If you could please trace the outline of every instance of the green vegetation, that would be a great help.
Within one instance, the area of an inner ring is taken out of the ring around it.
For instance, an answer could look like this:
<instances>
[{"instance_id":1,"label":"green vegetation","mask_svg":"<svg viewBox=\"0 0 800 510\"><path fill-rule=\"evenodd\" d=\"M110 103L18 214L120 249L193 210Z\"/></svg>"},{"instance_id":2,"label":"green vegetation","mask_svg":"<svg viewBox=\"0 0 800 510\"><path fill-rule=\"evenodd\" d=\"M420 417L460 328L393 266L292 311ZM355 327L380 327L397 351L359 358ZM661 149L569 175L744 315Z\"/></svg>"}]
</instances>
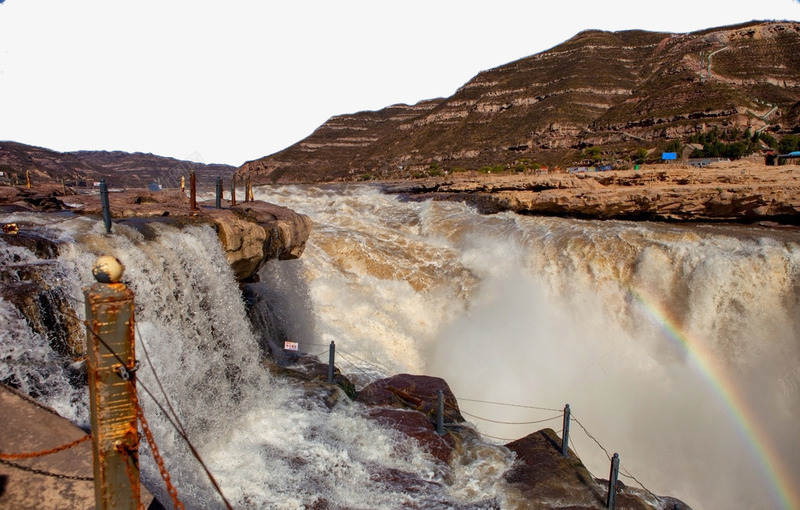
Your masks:
<instances>
[{"instance_id":1,"label":"green vegetation","mask_svg":"<svg viewBox=\"0 0 800 510\"><path fill-rule=\"evenodd\" d=\"M751 134L749 129L743 132L735 127L721 132L717 127L711 130L703 133L692 135L688 143L702 144L702 150L695 148L690 157L699 158L724 157L734 160L744 157L758 151L762 148L761 142L772 148L776 148L779 152L783 153L792 146L796 147L800 138L793 135L785 135L779 143L774 137L766 133Z\"/></svg>"},{"instance_id":2,"label":"green vegetation","mask_svg":"<svg viewBox=\"0 0 800 510\"><path fill-rule=\"evenodd\" d=\"M796 135L786 135L781 138L780 142L778 145L778 149L781 154L787 154L796 151L800 151L800 136Z\"/></svg>"},{"instance_id":3,"label":"green vegetation","mask_svg":"<svg viewBox=\"0 0 800 510\"><path fill-rule=\"evenodd\" d=\"M672 152L676 153L680 156L683 150L683 145L679 139L674 139L669 142L665 148L665 152Z\"/></svg>"},{"instance_id":4,"label":"green vegetation","mask_svg":"<svg viewBox=\"0 0 800 510\"><path fill-rule=\"evenodd\" d=\"M597 164L601 162L603 158L603 149L600 147L595 146L584 149L582 152L583 158L590 160L592 163Z\"/></svg>"},{"instance_id":5,"label":"green vegetation","mask_svg":"<svg viewBox=\"0 0 800 510\"><path fill-rule=\"evenodd\" d=\"M442 170L439 162L434 162L429 165L429 167L427 171L427 175L431 177L440 177L445 175L444 169Z\"/></svg>"},{"instance_id":6,"label":"green vegetation","mask_svg":"<svg viewBox=\"0 0 800 510\"><path fill-rule=\"evenodd\" d=\"M497 164L493 165L486 165L479 168L477 172L486 174L493 173L497 174L499 173L503 173L506 171L506 167L501 164Z\"/></svg>"}]
</instances>

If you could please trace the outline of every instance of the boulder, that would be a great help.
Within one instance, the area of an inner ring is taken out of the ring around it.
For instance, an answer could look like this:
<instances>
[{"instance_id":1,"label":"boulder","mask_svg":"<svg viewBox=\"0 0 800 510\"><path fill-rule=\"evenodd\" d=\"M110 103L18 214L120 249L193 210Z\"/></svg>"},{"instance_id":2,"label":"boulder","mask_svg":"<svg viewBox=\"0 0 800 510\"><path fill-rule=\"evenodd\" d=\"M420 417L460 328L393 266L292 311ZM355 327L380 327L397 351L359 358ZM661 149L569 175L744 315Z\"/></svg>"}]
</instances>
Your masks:
<instances>
[{"instance_id":1,"label":"boulder","mask_svg":"<svg viewBox=\"0 0 800 510\"><path fill-rule=\"evenodd\" d=\"M445 380L437 377L405 374L401 374L376 381L367 386L359 392L356 401L367 405L409 408L421 412L431 420L435 422L436 418L438 393L441 389L444 397L444 407L445 423L463 423L464 419L459 410L456 398Z\"/></svg>"},{"instance_id":2,"label":"boulder","mask_svg":"<svg viewBox=\"0 0 800 510\"><path fill-rule=\"evenodd\" d=\"M263 202L249 202L226 209L201 208L202 213L214 223L223 246L226 251L226 256L238 280L243 281L254 276L267 260L289 260L299 258L302 254L311 229L311 220L306 216L295 212L287 208Z\"/></svg>"},{"instance_id":3,"label":"boulder","mask_svg":"<svg viewBox=\"0 0 800 510\"><path fill-rule=\"evenodd\" d=\"M519 492L521 497L530 502L529 508L554 508L587 509L605 508L608 491L608 481L594 478L574 451L570 450L568 457L561 456L561 440L552 429L544 429L504 445L516 455L516 461L511 469L504 474L506 481ZM681 510L691 510L689 506L679 500L668 497L658 497L643 489L629 487L618 480L616 487L616 508L622 510L650 510L654 508L677 508Z\"/></svg>"}]
</instances>

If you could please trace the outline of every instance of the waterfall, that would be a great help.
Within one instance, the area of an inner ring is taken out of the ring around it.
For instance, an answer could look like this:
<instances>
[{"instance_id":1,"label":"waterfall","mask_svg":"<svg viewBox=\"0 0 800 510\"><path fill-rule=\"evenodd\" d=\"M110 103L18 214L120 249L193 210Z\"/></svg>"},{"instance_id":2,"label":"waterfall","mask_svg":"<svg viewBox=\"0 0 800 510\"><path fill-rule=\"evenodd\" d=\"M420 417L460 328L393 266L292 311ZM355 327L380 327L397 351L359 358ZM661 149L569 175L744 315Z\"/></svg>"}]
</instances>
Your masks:
<instances>
[{"instance_id":1,"label":"waterfall","mask_svg":"<svg viewBox=\"0 0 800 510\"><path fill-rule=\"evenodd\" d=\"M98 254L113 254L126 266L123 280L135 292L139 392L144 410L180 499L189 508L220 508L224 506L186 445L142 387L147 387L164 406L166 398L159 392L156 374L189 437L234 508L354 508L393 509L411 506L430 508L488 508L503 500L502 485L488 492L470 490L466 484L453 484L433 457L401 433L381 427L344 399L331 409L312 393L269 374L261 364L259 344L277 343L276 338L259 338L247 317L242 295L224 256L212 226L176 226L164 221L115 223L113 235L105 235L102 223L93 218L25 213L7 216L4 220L17 222L24 235L51 240L54 248L46 255L0 236L3 259L0 270L5 288L25 286L32 270L65 305L54 312L80 321L85 317L82 289L94 282L90 269ZM84 363L53 349L53 339L36 331L7 296L0 296L0 380L26 391L87 430L89 417ZM162 502L170 501L150 452L143 440L141 468L143 482ZM486 472L487 478L507 468L512 459L494 455L468 463L475 473ZM280 322L293 320L278 302L270 320L277 323L272 331L285 336L304 334L314 328L299 324L282 331ZM282 292L286 299L298 299L287 286L275 285L271 292ZM307 310L296 318L310 321L313 314ZM270 294L262 287L255 294Z\"/></svg>"},{"instance_id":2,"label":"waterfall","mask_svg":"<svg viewBox=\"0 0 800 510\"><path fill-rule=\"evenodd\" d=\"M583 427L573 424L571 444L595 476L606 477L609 462L595 441L622 457L624 483L636 486L629 473L655 493L677 496L696 508L784 508L800 477L800 341L800 236L796 230L724 225L683 225L529 217L505 213L485 217L461 203L407 201L367 186L287 186L257 188L256 197L310 215L315 225L303 258L270 263L260 272L261 283L245 295L270 307L259 317L272 333L253 330L242 298L212 228L156 222L115 224L112 236L95 219L62 215L13 214L3 219L56 244L54 250L37 250L0 236L0 276L6 288L21 289L31 280L50 282L43 303L61 313L45 313L41 320L67 333L84 317L82 289L92 282L90 267L98 254L115 254L127 266L124 279L135 292L140 382L155 389L154 369L189 435L235 508L513 508L513 497L499 476L514 460L500 448L475 449L473 456L445 469L406 437L377 425L343 400L332 409L300 388L266 372L259 359L265 348L296 340L304 352L317 354L336 341L339 366L360 388L379 377L404 372L441 376L448 381L468 418L488 438L516 439L546 426L560 431L560 418L550 411L568 404ZM0 380L21 388L83 427L88 423L84 368L58 338L31 323L8 293L0 294ZM221 504L185 445L146 395L142 401L173 480L188 508L220 508ZM143 480L163 500L168 500L148 450L143 449ZM422 474L410 492L391 484L406 473ZM146 347L153 368L142 358Z\"/></svg>"},{"instance_id":3,"label":"waterfall","mask_svg":"<svg viewBox=\"0 0 800 510\"><path fill-rule=\"evenodd\" d=\"M315 326L300 342L334 342L360 366L350 369L368 379L372 373L412 372L445 377L480 431L501 438L516 439L547 425L560 431L560 421L539 425L509 425L485 421L528 422L551 417L547 413L475 401L517 404L552 409L570 402L574 415L606 449L621 453L623 468L656 493L676 495L697 509L787 507L800 479L800 278L800 235L796 229L771 229L754 226L661 224L609 221L604 222L520 216L508 212L484 217L463 203L419 202L383 195L375 187L286 187L258 188L256 197L285 205L314 218L314 232L303 258L275 269L274 279L291 279L304 296L303 310L313 309ZM573 446L596 476L606 477L609 460L595 442L573 425Z\"/></svg>"}]
</instances>

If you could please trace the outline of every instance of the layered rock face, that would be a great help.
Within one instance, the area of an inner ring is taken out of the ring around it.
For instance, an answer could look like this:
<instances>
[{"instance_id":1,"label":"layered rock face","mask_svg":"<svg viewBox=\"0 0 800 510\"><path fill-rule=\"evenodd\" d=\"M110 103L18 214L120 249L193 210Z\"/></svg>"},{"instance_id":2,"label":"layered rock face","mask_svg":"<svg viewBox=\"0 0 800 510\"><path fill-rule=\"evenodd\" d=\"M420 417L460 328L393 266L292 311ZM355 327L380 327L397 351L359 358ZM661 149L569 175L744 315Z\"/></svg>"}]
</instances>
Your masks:
<instances>
[{"instance_id":1,"label":"layered rock face","mask_svg":"<svg viewBox=\"0 0 800 510\"><path fill-rule=\"evenodd\" d=\"M772 167L741 162L715 163L703 169L679 165L649 165L638 171L622 171L530 176L461 176L456 179L429 180L411 183L406 182L386 186L386 192L433 199L465 201L473 204L486 213L513 211L518 213L596 219L651 220L659 221L752 222L765 221L800 225L800 167L796 165Z\"/></svg>"},{"instance_id":2,"label":"layered rock face","mask_svg":"<svg viewBox=\"0 0 800 510\"><path fill-rule=\"evenodd\" d=\"M639 148L653 148L660 143L712 128L769 129L776 133L788 133L800 123L800 22L755 22L685 34L632 31L616 32L586 31L547 51L478 74L451 97L423 101L413 106L395 105L382 110L333 117L304 140L276 154L246 163L237 171L240 178L250 174L256 183L308 182L370 178L406 178L431 167L476 169L485 165L510 165L525 159L553 166L573 161L579 148L598 145L620 157Z\"/></svg>"}]
</instances>

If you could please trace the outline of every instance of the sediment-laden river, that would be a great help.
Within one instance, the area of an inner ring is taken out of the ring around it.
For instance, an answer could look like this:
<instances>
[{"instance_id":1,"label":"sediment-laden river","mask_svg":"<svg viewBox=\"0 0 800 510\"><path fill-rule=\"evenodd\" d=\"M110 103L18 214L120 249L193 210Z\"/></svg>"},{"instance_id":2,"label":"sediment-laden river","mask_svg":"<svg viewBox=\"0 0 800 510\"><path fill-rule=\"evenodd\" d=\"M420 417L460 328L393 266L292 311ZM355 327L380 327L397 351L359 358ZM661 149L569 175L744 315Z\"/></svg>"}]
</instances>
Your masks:
<instances>
[{"instance_id":1,"label":"sediment-laden river","mask_svg":"<svg viewBox=\"0 0 800 510\"><path fill-rule=\"evenodd\" d=\"M339 367L360 387L378 377L404 372L441 376L449 382L468 421L499 444L549 426L561 433L561 409L569 402L573 413L571 444L596 477L608 476L608 454L619 452L626 485L638 485L629 475L657 494L676 496L698 509L739 508L799 508L800 463L800 230L739 226L682 225L528 217L507 213L484 216L462 203L405 201L368 186L286 186L256 188L256 198L284 205L310 216L315 224L304 255L298 260L269 263L261 272L263 290L286 337L327 361L327 346L335 340ZM36 267L65 297L75 315L83 318L82 288L92 282L90 267L97 254L114 253L126 266L126 279L137 295L137 350L147 349L178 414L235 508L300 508L326 504L338 508L447 508L457 505L514 508L513 499L498 479L513 459L500 455L477 458L445 476L422 450L343 405L328 413L299 398L296 390L265 373L258 360L260 332L252 332L236 285L212 228L154 225L149 241L133 228L118 224L110 237L96 218L18 213L2 218L62 243L57 259L43 260L25 248L1 243L3 278L13 279L20 267ZM0 379L21 388L85 427L88 421L85 389L74 386L81 367L51 349L44 334L34 331L10 301L0 297ZM145 396L144 404L173 478L188 507L211 508L222 505L176 434ZM402 494L369 475L377 470L426 473L431 486L414 494ZM145 449L142 464L147 484L158 487L158 471ZM152 389L157 386L145 361L138 378Z\"/></svg>"},{"instance_id":2,"label":"sediment-laden river","mask_svg":"<svg viewBox=\"0 0 800 510\"><path fill-rule=\"evenodd\" d=\"M501 214L483 216L461 203L404 201L369 187L264 187L255 196L308 214L316 224L302 259L270 266L283 294L299 341L331 342L363 361L356 375L373 370L420 373L445 377L480 431L499 438L515 439L547 425L561 432L561 421L532 424L553 414L528 407L560 408L569 403L574 414L609 453L620 452L623 467L653 492L678 496L695 508L793 508L800 502L800 231L746 226L586 221ZM607 477L609 460L599 446L573 423L573 445L596 476ZM517 407L478 402L473 400L529 406Z\"/></svg>"}]
</instances>

